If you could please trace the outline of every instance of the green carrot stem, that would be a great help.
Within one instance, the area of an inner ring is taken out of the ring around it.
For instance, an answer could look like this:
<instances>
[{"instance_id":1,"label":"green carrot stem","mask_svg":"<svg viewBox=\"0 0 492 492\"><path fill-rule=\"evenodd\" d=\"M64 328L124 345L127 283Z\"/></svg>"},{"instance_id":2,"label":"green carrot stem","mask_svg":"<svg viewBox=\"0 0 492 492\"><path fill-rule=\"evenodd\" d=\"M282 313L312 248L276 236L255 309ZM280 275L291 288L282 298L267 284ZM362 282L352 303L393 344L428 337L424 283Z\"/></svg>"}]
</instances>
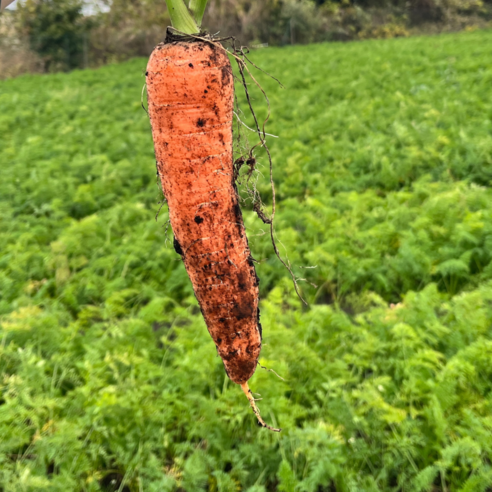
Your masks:
<instances>
[{"instance_id":1,"label":"green carrot stem","mask_svg":"<svg viewBox=\"0 0 492 492\"><path fill-rule=\"evenodd\" d=\"M189 34L197 34L200 30L197 24L190 13L183 0L166 0L166 2L171 19L171 22L174 28L184 33Z\"/></svg>"},{"instance_id":2,"label":"green carrot stem","mask_svg":"<svg viewBox=\"0 0 492 492\"><path fill-rule=\"evenodd\" d=\"M208 0L189 0L189 7L192 12L196 22L200 27L201 25L204 13Z\"/></svg>"}]
</instances>

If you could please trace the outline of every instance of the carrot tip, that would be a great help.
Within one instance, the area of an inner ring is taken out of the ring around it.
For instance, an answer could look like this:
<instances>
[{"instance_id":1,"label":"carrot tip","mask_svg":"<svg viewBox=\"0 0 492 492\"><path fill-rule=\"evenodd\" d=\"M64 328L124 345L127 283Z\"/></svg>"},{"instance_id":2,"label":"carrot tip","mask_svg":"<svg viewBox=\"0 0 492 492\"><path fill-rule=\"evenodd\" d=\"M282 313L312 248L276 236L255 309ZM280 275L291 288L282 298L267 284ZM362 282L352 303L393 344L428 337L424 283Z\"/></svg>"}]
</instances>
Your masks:
<instances>
[{"instance_id":1,"label":"carrot tip","mask_svg":"<svg viewBox=\"0 0 492 492\"><path fill-rule=\"evenodd\" d=\"M252 393L248 386L247 382L241 385L242 389L249 401L252 409L257 419L259 426L266 428L274 432L279 432L282 430L279 428L275 428L266 424L260 415L260 412Z\"/></svg>"}]
</instances>

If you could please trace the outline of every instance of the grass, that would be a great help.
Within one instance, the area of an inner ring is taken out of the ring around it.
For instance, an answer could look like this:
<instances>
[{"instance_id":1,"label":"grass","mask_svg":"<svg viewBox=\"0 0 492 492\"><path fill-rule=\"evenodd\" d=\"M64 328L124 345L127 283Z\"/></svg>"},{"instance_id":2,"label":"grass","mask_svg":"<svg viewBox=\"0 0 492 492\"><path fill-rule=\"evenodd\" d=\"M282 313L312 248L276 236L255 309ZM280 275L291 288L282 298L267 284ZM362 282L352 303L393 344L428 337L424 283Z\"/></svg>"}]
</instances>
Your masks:
<instances>
[{"instance_id":1,"label":"grass","mask_svg":"<svg viewBox=\"0 0 492 492\"><path fill-rule=\"evenodd\" d=\"M228 380L199 313L189 281L166 232L167 213L165 207L155 221L161 195L155 179L155 165L148 118L139 105L146 60L67 74L26 77L0 82L0 323L0 487L6 491L284 491L485 491L492 486L492 327L492 118L491 81L492 31L429 37L254 51L255 61L284 82L285 90L264 75L259 76L273 104L269 132L281 137L270 142L275 164L279 204L277 234L296 272L309 280L301 285L311 307L302 308L286 273L274 256L262 223L249 211L245 217L261 283L264 342L261 363L276 370L287 381L281 381L270 372L258 370L250 385L264 397L260 407L266 420L285 429L277 436L258 428L241 391ZM259 187L268 203L268 180L259 175ZM264 104L252 89L260 114L265 114Z\"/></svg>"}]
</instances>

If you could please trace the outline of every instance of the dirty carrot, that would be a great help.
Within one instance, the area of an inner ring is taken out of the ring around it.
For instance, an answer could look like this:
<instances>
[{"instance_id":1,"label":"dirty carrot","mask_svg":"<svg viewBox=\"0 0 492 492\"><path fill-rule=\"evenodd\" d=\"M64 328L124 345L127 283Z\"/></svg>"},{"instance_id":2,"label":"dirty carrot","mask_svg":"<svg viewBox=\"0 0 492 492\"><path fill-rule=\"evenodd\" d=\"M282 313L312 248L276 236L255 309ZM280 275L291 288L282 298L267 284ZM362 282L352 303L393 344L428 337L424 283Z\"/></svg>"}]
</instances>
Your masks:
<instances>
[{"instance_id":1,"label":"dirty carrot","mask_svg":"<svg viewBox=\"0 0 492 492\"><path fill-rule=\"evenodd\" d=\"M187 40L164 43L155 48L148 63L146 77L148 100L148 110L151 122L158 172L169 209L169 216L174 235L174 248L182 258L193 287L209 332L215 343L229 378L243 389L261 425L275 431L263 421L247 383L257 368L262 342L262 330L260 322L258 279L246 235L234 177L232 128L234 93L232 69L227 55L221 46L192 38Z\"/></svg>"}]
</instances>

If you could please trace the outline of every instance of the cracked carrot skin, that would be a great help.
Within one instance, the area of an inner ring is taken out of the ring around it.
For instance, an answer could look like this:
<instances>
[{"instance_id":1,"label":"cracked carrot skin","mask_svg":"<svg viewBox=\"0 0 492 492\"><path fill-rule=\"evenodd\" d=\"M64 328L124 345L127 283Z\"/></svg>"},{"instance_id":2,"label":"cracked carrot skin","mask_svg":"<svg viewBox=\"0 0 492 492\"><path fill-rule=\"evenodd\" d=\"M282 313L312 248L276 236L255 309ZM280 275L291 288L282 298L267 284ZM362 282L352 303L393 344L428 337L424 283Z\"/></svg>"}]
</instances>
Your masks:
<instances>
[{"instance_id":1,"label":"cracked carrot skin","mask_svg":"<svg viewBox=\"0 0 492 492\"><path fill-rule=\"evenodd\" d=\"M256 369L261 348L261 326L259 322L259 301L258 280L248 244L234 180L232 123L234 95L233 78L230 62L223 50L204 41L161 44L155 48L148 63L146 76L149 112L159 175L168 205L176 252L181 255L207 326L230 379L238 384L245 384Z\"/></svg>"}]
</instances>

